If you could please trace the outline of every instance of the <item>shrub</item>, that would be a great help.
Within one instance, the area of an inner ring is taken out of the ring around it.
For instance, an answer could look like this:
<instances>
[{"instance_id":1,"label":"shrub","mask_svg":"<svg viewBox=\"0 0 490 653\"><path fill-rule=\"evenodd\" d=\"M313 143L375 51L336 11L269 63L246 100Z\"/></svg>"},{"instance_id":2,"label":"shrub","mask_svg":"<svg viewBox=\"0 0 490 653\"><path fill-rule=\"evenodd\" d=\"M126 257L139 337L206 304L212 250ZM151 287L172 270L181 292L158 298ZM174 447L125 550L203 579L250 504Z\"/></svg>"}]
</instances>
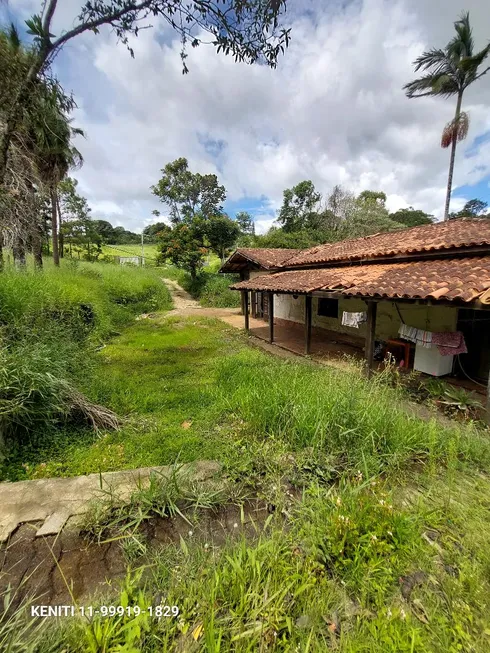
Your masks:
<instances>
[{"instance_id":1,"label":"shrub","mask_svg":"<svg viewBox=\"0 0 490 653\"><path fill-rule=\"evenodd\" d=\"M204 306L223 308L234 308L240 306L240 296L238 292L229 289L229 287L234 281L238 280L236 275L212 274L205 274L205 282L200 294L200 303Z\"/></svg>"}]
</instances>

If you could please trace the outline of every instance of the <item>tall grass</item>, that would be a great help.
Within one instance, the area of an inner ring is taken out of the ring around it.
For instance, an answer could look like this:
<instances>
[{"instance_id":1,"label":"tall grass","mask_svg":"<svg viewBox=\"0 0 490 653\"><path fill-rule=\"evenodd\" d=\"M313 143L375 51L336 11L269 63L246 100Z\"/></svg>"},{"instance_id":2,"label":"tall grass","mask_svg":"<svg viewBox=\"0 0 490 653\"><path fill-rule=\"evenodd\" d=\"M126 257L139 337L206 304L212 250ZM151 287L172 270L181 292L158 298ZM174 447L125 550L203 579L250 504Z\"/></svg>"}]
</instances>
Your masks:
<instances>
[{"instance_id":1,"label":"tall grass","mask_svg":"<svg viewBox=\"0 0 490 653\"><path fill-rule=\"evenodd\" d=\"M374 474L386 469L399 469L410 461L424 460L429 457L444 458L452 451L459 457L467 458L486 468L490 468L490 444L482 433L470 427L443 426L435 420L425 422L407 412L401 391L388 386L383 377L367 382L360 367L357 374L331 368L319 368L289 361L279 361L271 359L258 352L243 352L219 362L217 366L217 390L225 406L248 423L257 434L284 439L294 449L310 447L329 452L346 465Z\"/></svg>"},{"instance_id":2,"label":"tall grass","mask_svg":"<svg viewBox=\"0 0 490 653\"><path fill-rule=\"evenodd\" d=\"M154 271L100 264L66 262L59 270L48 264L42 272L8 269L0 274L0 441L14 437L21 438L51 426L67 416L72 410L77 386L88 386L95 349L141 312L169 308L171 301L168 291Z\"/></svg>"}]
</instances>

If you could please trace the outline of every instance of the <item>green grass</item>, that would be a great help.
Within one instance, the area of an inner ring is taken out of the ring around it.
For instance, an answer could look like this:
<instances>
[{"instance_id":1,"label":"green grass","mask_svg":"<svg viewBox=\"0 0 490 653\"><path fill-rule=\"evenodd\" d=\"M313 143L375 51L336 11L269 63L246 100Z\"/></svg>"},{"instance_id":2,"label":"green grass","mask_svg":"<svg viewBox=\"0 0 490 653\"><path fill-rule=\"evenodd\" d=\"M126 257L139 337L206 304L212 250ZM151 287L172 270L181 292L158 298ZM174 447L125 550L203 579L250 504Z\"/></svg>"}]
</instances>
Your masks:
<instances>
[{"instance_id":1,"label":"green grass","mask_svg":"<svg viewBox=\"0 0 490 653\"><path fill-rule=\"evenodd\" d=\"M220 324L196 325L190 323L184 328L172 321L142 320L124 331L98 354L98 363L87 387L87 392L92 400L109 407L126 420L120 432L91 435L81 429L77 435L70 429L61 432L44 447L19 452L16 462L17 473L22 474L26 464L28 477L72 475L152 465L162 465L173 462L178 458L182 462L203 458L221 457L223 429L217 422L220 414L213 384L213 371L216 361L231 354L237 347L236 338Z\"/></svg>"},{"instance_id":2,"label":"green grass","mask_svg":"<svg viewBox=\"0 0 490 653\"><path fill-rule=\"evenodd\" d=\"M86 431L63 430L44 447L23 450L16 459L17 471L21 475L26 466L28 476L72 475L142 466L169 464L177 458L182 462L215 457L246 467L249 451L252 465L257 463L257 450L272 442L281 442L288 451L310 450L328 457L338 470L360 469L368 475L386 472L397 474L408 466L424 461L444 462L453 449L461 459L485 469L490 466L490 446L486 435L471 425L443 427L436 421L426 422L408 414L403 407L404 396L401 390L390 387L382 377L367 384L359 367L358 373L297 362L275 360L262 352L247 348L238 333L217 321L189 320L182 322L175 318L142 320L130 326L99 353L89 381L84 387L91 400L110 408L124 419L121 431L88 437ZM245 455L240 449L246 441Z\"/></svg>"},{"instance_id":3,"label":"green grass","mask_svg":"<svg viewBox=\"0 0 490 653\"><path fill-rule=\"evenodd\" d=\"M98 364L95 354L111 338L132 322L138 313L171 307L169 292L154 271L147 269L124 268L103 264L76 264L65 261L59 270L48 264L42 272L7 270L1 274L0 293L0 435L6 441L0 456L0 477L14 479L24 474L22 463L27 463L38 450L63 448L65 439L94 439L77 412L80 391L90 394L93 373Z\"/></svg>"},{"instance_id":4,"label":"green grass","mask_svg":"<svg viewBox=\"0 0 490 653\"><path fill-rule=\"evenodd\" d=\"M105 320L83 339L106 344L91 360L90 373L79 382L90 399L108 406L125 419L121 431L90 435L85 427L56 427L47 443L25 442L10 462L11 474L26 477L58 476L212 458L222 461L227 482L218 489L202 489L198 495L174 482L154 480L148 489L136 492L127 502L112 498L84 518L84 529L97 540L120 536L129 574L117 592L100 599L104 604L146 607L160 602L179 608L179 617L156 619L144 614L46 622L41 632L31 629L28 610L18 612L14 626L0 619L0 640L16 650L83 652L118 651L150 653L159 651L242 652L262 651L368 653L477 652L490 650L490 553L487 543L490 536L490 443L487 431L472 424L423 421L406 410L404 392L381 374L368 383L359 369L347 371L317 366L306 360L284 361L249 347L243 334L211 319L155 316L134 322L134 305L141 309L137 288L144 282L134 276L124 296L109 272L105 288L112 288L110 297L134 297L134 303L108 303ZM193 524L207 523L217 504L233 501L241 506L246 496L258 497L269 516L253 537L232 536L221 546L195 535ZM178 543L150 550L144 525L156 515L171 517L186 509L186 533ZM14 325L38 324L26 318L12 291L8 294ZM88 274L99 294L102 277ZM66 283L71 293L82 293L81 287ZM106 291L96 301L105 302Z\"/></svg>"},{"instance_id":5,"label":"green grass","mask_svg":"<svg viewBox=\"0 0 490 653\"><path fill-rule=\"evenodd\" d=\"M425 473L412 476L412 487L390 487L379 480L350 478L332 487L311 483L301 503L293 501L287 523L279 516L272 516L254 542L238 536L220 548L190 536L179 543L144 555L146 580L142 580L141 559L136 550L131 550L132 568L119 592L101 603L146 608L160 604L178 607L179 617L151 618L147 614L65 620L58 627L46 620L45 631L38 641L39 653L60 650L75 653L118 650L148 653L174 650L207 652L300 651L320 653L329 649L347 653L372 653L487 651L490 644L488 621L490 580L488 574L490 559L486 542L490 534L485 503L490 495L490 481L460 471L460 486L456 489L445 471L434 477ZM448 504L447 493L454 495Z\"/></svg>"}]
</instances>

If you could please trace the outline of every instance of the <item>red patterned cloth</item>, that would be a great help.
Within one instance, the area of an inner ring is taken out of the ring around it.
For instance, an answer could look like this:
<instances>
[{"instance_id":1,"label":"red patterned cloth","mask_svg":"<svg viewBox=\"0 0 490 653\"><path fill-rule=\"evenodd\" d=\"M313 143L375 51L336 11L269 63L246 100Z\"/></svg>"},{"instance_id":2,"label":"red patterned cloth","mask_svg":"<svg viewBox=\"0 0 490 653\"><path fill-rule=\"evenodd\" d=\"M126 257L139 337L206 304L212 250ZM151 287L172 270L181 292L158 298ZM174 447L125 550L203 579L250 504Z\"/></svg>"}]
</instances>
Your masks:
<instances>
[{"instance_id":1,"label":"red patterned cloth","mask_svg":"<svg viewBox=\"0 0 490 653\"><path fill-rule=\"evenodd\" d=\"M440 354L444 356L449 355L454 355L467 353L467 349L463 334L462 332L458 331L454 332L432 332L432 344L437 346Z\"/></svg>"}]
</instances>

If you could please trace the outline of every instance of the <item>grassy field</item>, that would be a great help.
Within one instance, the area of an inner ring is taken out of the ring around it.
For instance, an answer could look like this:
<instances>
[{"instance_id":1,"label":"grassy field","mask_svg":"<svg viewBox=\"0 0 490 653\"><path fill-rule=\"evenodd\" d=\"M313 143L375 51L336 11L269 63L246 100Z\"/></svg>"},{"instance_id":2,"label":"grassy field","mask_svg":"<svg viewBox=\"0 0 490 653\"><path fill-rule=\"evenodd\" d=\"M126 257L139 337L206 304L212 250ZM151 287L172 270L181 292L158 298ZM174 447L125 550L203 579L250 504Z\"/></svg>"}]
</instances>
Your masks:
<instances>
[{"instance_id":1,"label":"grassy field","mask_svg":"<svg viewBox=\"0 0 490 653\"><path fill-rule=\"evenodd\" d=\"M221 458L227 452L223 442L223 428L219 425L220 411L213 388L214 367L220 359L230 355L237 347L237 339L219 323L208 326L190 324L183 328L177 327L173 321L142 320L124 331L98 354L98 363L86 387L87 393L93 401L108 406L125 419L120 432L91 434L82 428L77 432L70 428L61 430L43 446L22 450L10 464L11 474L32 478L73 475L171 463L177 459L184 462L201 458Z\"/></svg>"},{"instance_id":2,"label":"grassy field","mask_svg":"<svg viewBox=\"0 0 490 653\"><path fill-rule=\"evenodd\" d=\"M142 249L140 244L116 245L108 245L106 244L102 246L102 251L104 255L125 256L141 256ZM158 253L157 246L156 244L148 244L144 243L144 252L146 258L147 256L151 264L151 259L155 259Z\"/></svg>"},{"instance_id":3,"label":"grassy field","mask_svg":"<svg viewBox=\"0 0 490 653\"><path fill-rule=\"evenodd\" d=\"M207 458L219 459L225 466L219 490L179 487L160 480L125 504L100 504L83 525L93 536L119 538L127 559L128 577L122 588L102 602L114 605L147 607L163 597L165 604L179 606L178 618L152 618L147 614L128 614L44 623L25 629L29 617L21 609L8 627L0 620L0 643L8 641L13 650L84 652L230 651L345 652L479 652L490 650L490 552L487 545L490 534L490 443L487 431L470 424L425 422L406 412L404 390L391 386L382 375L367 383L361 373L315 366L307 361L283 361L251 348L243 334L212 320L168 318L161 314L134 322L134 317L95 355L92 371L83 388L90 400L102 403L124 418L121 430L90 435L85 427L77 435L59 430L48 446L24 448L10 467L29 477L71 474ZM232 502L243 507L250 496L260 501L269 516L252 538L240 534L216 545L195 535L199 525L219 506ZM178 514L184 504L193 506L180 542L149 551L143 523L154 516Z\"/></svg>"}]
</instances>

